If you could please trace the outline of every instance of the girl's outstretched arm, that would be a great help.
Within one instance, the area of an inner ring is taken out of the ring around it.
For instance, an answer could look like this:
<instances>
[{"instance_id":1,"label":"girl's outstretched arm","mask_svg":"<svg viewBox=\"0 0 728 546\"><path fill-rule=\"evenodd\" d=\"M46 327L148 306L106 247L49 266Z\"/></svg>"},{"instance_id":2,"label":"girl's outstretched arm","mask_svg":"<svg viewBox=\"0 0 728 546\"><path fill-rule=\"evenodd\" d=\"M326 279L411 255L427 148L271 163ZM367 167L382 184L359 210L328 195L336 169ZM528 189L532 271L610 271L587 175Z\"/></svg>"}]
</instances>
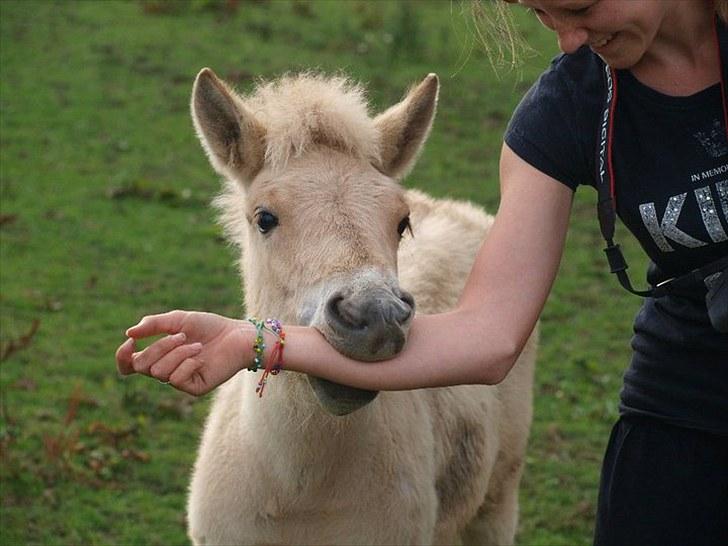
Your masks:
<instances>
[{"instance_id":1,"label":"girl's outstretched arm","mask_svg":"<svg viewBox=\"0 0 728 546\"><path fill-rule=\"evenodd\" d=\"M563 250L573 193L567 186L535 169L504 145L500 165L501 203L490 233L479 252L458 306L448 313L415 316L404 351L391 359L379 362L360 362L345 357L332 348L318 331L310 327L286 326L285 369L302 372L343 384L370 390L397 390L465 384L495 384L505 377L520 354L534 327L552 286ZM253 326L241 321L207 313L175 311L147 317L126 332L130 338L117 351L117 364L121 374L142 373L170 383L178 389L197 395L207 393L249 364L255 333ZM160 334L168 334L139 353L134 351L134 340Z\"/></svg>"}]
</instances>

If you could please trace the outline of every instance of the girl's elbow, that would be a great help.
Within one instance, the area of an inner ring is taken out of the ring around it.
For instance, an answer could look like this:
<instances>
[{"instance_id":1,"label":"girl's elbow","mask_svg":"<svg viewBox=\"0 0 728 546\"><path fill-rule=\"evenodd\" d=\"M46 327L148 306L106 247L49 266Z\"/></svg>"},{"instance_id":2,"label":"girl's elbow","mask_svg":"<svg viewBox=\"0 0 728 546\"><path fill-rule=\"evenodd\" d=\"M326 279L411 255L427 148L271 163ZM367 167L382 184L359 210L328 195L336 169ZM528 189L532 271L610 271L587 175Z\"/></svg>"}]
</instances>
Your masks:
<instances>
[{"instance_id":1,"label":"girl's elbow","mask_svg":"<svg viewBox=\"0 0 728 546\"><path fill-rule=\"evenodd\" d=\"M521 353L523 346L519 344L514 343L501 347L497 352L497 356L492 353L480 360L479 368L481 371L479 383L489 385L496 385L502 382L508 375Z\"/></svg>"},{"instance_id":2,"label":"girl's elbow","mask_svg":"<svg viewBox=\"0 0 728 546\"><path fill-rule=\"evenodd\" d=\"M512 370L518 360L525 351L533 352L538 341L538 323L528 336L503 339L499 342L497 346L491 346L490 350L484 348L487 353L480 359L482 372L481 383L488 385L496 385L504 380Z\"/></svg>"},{"instance_id":3,"label":"girl's elbow","mask_svg":"<svg viewBox=\"0 0 728 546\"><path fill-rule=\"evenodd\" d=\"M504 340L499 349L497 358L491 361L491 365L483 367L486 369L484 384L495 385L503 381L508 375L522 355L527 352L530 356L526 356L526 358L535 358L535 353L539 337L539 332L538 323L536 323L530 333L521 337Z\"/></svg>"}]
</instances>

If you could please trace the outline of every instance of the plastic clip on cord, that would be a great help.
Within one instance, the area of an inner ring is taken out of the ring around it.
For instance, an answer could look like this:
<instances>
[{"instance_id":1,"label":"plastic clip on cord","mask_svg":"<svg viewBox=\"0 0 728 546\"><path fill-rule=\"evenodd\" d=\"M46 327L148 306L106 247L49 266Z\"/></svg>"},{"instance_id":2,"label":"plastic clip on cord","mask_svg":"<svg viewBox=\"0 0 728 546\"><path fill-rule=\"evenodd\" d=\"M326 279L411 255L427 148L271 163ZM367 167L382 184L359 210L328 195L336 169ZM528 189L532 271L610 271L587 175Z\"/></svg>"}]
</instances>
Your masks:
<instances>
[{"instance_id":1,"label":"plastic clip on cord","mask_svg":"<svg viewBox=\"0 0 728 546\"><path fill-rule=\"evenodd\" d=\"M261 369L264 370L256 388L256 392L261 398L269 375L277 375L283 368L283 355L285 344L285 333L279 320L271 318L265 320L261 320L255 317L245 319L256 327L256 335L253 346L254 355L252 361L247 368L250 371L256 372ZM264 365L265 358L264 353L266 347L263 332L267 332L274 335L277 339L267 364Z\"/></svg>"}]
</instances>

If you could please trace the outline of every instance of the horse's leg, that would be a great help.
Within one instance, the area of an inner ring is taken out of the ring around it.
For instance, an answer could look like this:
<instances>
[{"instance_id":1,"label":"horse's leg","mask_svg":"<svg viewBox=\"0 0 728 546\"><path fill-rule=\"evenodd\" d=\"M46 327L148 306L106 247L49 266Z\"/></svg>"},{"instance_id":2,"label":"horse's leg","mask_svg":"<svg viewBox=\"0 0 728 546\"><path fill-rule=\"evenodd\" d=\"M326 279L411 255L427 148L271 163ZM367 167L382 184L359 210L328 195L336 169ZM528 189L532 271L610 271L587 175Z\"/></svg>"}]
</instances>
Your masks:
<instances>
[{"instance_id":1,"label":"horse's leg","mask_svg":"<svg viewBox=\"0 0 728 546\"><path fill-rule=\"evenodd\" d=\"M511 458L500 458L496 463L486 496L476 515L466 527L462 534L462 541L464 546L503 546L513 544L516 532L518 519L518 491L523 465L522 460L515 461Z\"/></svg>"}]
</instances>

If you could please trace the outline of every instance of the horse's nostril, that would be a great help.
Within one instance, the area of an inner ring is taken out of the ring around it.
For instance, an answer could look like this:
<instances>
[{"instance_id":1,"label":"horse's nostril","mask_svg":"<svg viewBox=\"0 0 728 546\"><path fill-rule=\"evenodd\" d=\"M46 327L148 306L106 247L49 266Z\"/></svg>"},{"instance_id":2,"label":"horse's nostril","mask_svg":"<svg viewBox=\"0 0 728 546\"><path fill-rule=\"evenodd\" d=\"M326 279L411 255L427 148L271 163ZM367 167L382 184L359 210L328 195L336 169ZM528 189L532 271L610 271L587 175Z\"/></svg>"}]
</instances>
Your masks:
<instances>
[{"instance_id":1,"label":"horse's nostril","mask_svg":"<svg viewBox=\"0 0 728 546\"><path fill-rule=\"evenodd\" d=\"M415 302L413 296L408 292L401 290L399 296L399 298L404 305L402 306L402 310L399 315L398 322L401 324L409 320L412 316L414 312L415 306Z\"/></svg>"},{"instance_id":2,"label":"horse's nostril","mask_svg":"<svg viewBox=\"0 0 728 546\"><path fill-rule=\"evenodd\" d=\"M338 307L340 302L343 300L343 296L339 293L336 293L329 298L326 304L326 314L330 317L335 319L340 320L340 315Z\"/></svg>"},{"instance_id":3,"label":"horse's nostril","mask_svg":"<svg viewBox=\"0 0 728 546\"><path fill-rule=\"evenodd\" d=\"M398 318L398 324L402 324L406 322L411 318L412 314L412 308L408 305L402 311L399 315Z\"/></svg>"},{"instance_id":4,"label":"horse's nostril","mask_svg":"<svg viewBox=\"0 0 728 546\"><path fill-rule=\"evenodd\" d=\"M415 306L415 302L414 298L409 292L402 290L401 289L399 296L400 299L407 304L410 308L414 308Z\"/></svg>"},{"instance_id":5,"label":"horse's nostril","mask_svg":"<svg viewBox=\"0 0 728 546\"><path fill-rule=\"evenodd\" d=\"M341 292L335 292L329 299L326 305L326 314L337 323L348 328L356 328L361 327L360 321L353 312L354 310L350 302L348 303Z\"/></svg>"},{"instance_id":6,"label":"horse's nostril","mask_svg":"<svg viewBox=\"0 0 728 546\"><path fill-rule=\"evenodd\" d=\"M390 321L397 324L401 325L409 320L412 314L412 307L404 301L398 302L393 302L390 308Z\"/></svg>"}]
</instances>

